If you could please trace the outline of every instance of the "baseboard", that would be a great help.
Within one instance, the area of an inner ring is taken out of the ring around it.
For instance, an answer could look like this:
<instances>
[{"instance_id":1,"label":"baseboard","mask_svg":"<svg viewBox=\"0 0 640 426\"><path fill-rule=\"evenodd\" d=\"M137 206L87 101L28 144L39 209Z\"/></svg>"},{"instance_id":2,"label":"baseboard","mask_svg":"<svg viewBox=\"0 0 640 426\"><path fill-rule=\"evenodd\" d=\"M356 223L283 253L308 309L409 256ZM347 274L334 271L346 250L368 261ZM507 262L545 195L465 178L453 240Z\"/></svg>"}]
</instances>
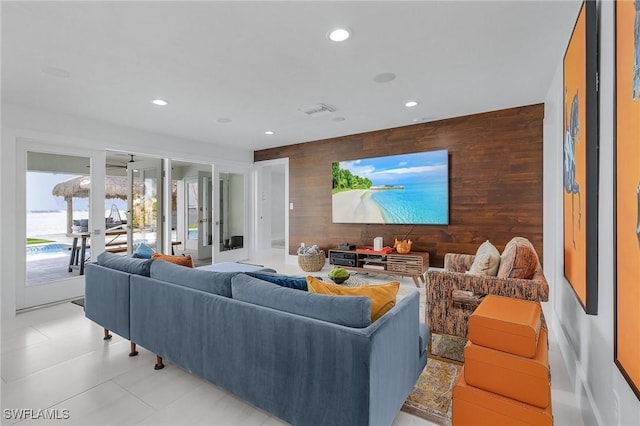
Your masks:
<instances>
[{"instance_id":1,"label":"baseboard","mask_svg":"<svg viewBox=\"0 0 640 426\"><path fill-rule=\"evenodd\" d=\"M545 314L547 320L551 319L549 326L549 332L553 334L560 350L563 362L573 386L572 390L575 396L577 405L582 413L584 424L604 424L593 395L589 386L584 371L584 367L571 345L565 329L555 314L549 315ZM573 360L574 369L570 369L567 360ZM592 421L588 421L585 417L592 417ZM582 396L586 397L585 404L583 403Z\"/></svg>"}]
</instances>

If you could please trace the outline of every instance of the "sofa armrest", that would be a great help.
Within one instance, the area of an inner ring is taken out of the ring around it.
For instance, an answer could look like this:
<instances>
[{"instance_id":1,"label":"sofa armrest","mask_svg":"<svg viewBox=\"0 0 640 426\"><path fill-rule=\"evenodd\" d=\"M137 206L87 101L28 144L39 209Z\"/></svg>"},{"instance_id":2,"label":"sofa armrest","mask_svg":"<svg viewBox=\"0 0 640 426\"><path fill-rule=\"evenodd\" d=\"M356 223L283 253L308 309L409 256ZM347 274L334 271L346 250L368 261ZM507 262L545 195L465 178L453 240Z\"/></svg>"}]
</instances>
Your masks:
<instances>
[{"instance_id":1,"label":"sofa armrest","mask_svg":"<svg viewBox=\"0 0 640 426\"><path fill-rule=\"evenodd\" d=\"M444 270L450 272L463 272L468 271L471 267L475 258L475 255L452 253L446 253L444 261Z\"/></svg>"},{"instance_id":2,"label":"sofa armrest","mask_svg":"<svg viewBox=\"0 0 640 426\"><path fill-rule=\"evenodd\" d=\"M85 268L85 316L101 326L117 334L126 339L130 339L130 278L131 274L102 266L95 263L86 263Z\"/></svg>"},{"instance_id":3,"label":"sofa armrest","mask_svg":"<svg viewBox=\"0 0 640 426\"><path fill-rule=\"evenodd\" d=\"M414 384L427 363L426 355L420 345L419 294L417 291L398 301L396 307L384 315L365 330L370 334L371 344L370 377L369 384L371 424L390 424L413 389Z\"/></svg>"}]
</instances>

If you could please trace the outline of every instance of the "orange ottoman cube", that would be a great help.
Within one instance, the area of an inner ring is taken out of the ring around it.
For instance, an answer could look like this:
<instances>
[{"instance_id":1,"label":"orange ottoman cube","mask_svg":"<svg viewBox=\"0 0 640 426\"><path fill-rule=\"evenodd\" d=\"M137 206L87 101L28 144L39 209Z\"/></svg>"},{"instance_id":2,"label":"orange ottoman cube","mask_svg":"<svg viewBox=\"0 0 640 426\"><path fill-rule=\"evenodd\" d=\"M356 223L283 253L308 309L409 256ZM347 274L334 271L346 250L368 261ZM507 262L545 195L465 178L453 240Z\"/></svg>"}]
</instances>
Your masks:
<instances>
[{"instance_id":1,"label":"orange ottoman cube","mask_svg":"<svg viewBox=\"0 0 640 426\"><path fill-rule=\"evenodd\" d=\"M497 425L506 426L523 426L532 425L549 426L553 425L553 419L551 407L542 408L527 404L470 386L464 380L466 367L463 367L453 391L453 401L452 424L458 426L493 426Z\"/></svg>"},{"instance_id":2,"label":"orange ottoman cube","mask_svg":"<svg viewBox=\"0 0 640 426\"><path fill-rule=\"evenodd\" d=\"M469 385L532 405L542 408L550 406L550 377L546 330L541 330L538 341L536 355L532 358L523 357L473 344L469 341L464 351L465 365L465 381Z\"/></svg>"},{"instance_id":3,"label":"orange ottoman cube","mask_svg":"<svg viewBox=\"0 0 640 426\"><path fill-rule=\"evenodd\" d=\"M488 294L469 318L468 342L465 348L465 362L453 391L453 425L553 425L553 419L551 407L549 365L546 327L542 327L540 303Z\"/></svg>"},{"instance_id":4,"label":"orange ottoman cube","mask_svg":"<svg viewBox=\"0 0 640 426\"><path fill-rule=\"evenodd\" d=\"M468 323L468 339L474 344L525 357L535 357L537 349L538 337L541 326L541 308L539 303L535 302L493 295L487 295L469 318Z\"/></svg>"}]
</instances>

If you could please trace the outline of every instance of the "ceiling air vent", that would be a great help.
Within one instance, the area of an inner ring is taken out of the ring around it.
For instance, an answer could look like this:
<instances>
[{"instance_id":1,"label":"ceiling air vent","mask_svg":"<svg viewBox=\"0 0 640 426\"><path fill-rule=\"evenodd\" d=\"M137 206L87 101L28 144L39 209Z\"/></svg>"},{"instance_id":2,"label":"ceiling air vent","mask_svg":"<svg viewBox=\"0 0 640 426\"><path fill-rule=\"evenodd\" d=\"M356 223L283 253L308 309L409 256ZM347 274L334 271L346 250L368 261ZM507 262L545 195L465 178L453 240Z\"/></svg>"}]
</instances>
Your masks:
<instances>
[{"instance_id":1,"label":"ceiling air vent","mask_svg":"<svg viewBox=\"0 0 640 426\"><path fill-rule=\"evenodd\" d=\"M326 115L331 113L335 111L335 108L322 103L317 104L306 108L301 108L298 110L312 117L316 117Z\"/></svg>"}]
</instances>

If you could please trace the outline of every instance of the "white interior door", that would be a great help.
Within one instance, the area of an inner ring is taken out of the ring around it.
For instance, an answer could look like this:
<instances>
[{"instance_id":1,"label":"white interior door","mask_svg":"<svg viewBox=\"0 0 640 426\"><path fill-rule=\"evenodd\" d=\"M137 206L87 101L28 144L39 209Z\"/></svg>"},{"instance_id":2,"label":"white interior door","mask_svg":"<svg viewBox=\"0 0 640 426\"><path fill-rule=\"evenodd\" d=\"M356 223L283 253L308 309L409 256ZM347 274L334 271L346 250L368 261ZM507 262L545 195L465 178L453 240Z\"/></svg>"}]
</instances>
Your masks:
<instances>
[{"instance_id":1,"label":"white interior door","mask_svg":"<svg viewBox=\"0 0 640 426\"><path fill-rule=\"evenodd\" d=\"M289 220L288 161L287 157L282 159L270 160L255 163L255 199L256 206L254 220L254 227L257 240L256 247L258 251L278 249L282 249L285 255L288 254L289 244Z\"/></svg>"}]
</instances>

